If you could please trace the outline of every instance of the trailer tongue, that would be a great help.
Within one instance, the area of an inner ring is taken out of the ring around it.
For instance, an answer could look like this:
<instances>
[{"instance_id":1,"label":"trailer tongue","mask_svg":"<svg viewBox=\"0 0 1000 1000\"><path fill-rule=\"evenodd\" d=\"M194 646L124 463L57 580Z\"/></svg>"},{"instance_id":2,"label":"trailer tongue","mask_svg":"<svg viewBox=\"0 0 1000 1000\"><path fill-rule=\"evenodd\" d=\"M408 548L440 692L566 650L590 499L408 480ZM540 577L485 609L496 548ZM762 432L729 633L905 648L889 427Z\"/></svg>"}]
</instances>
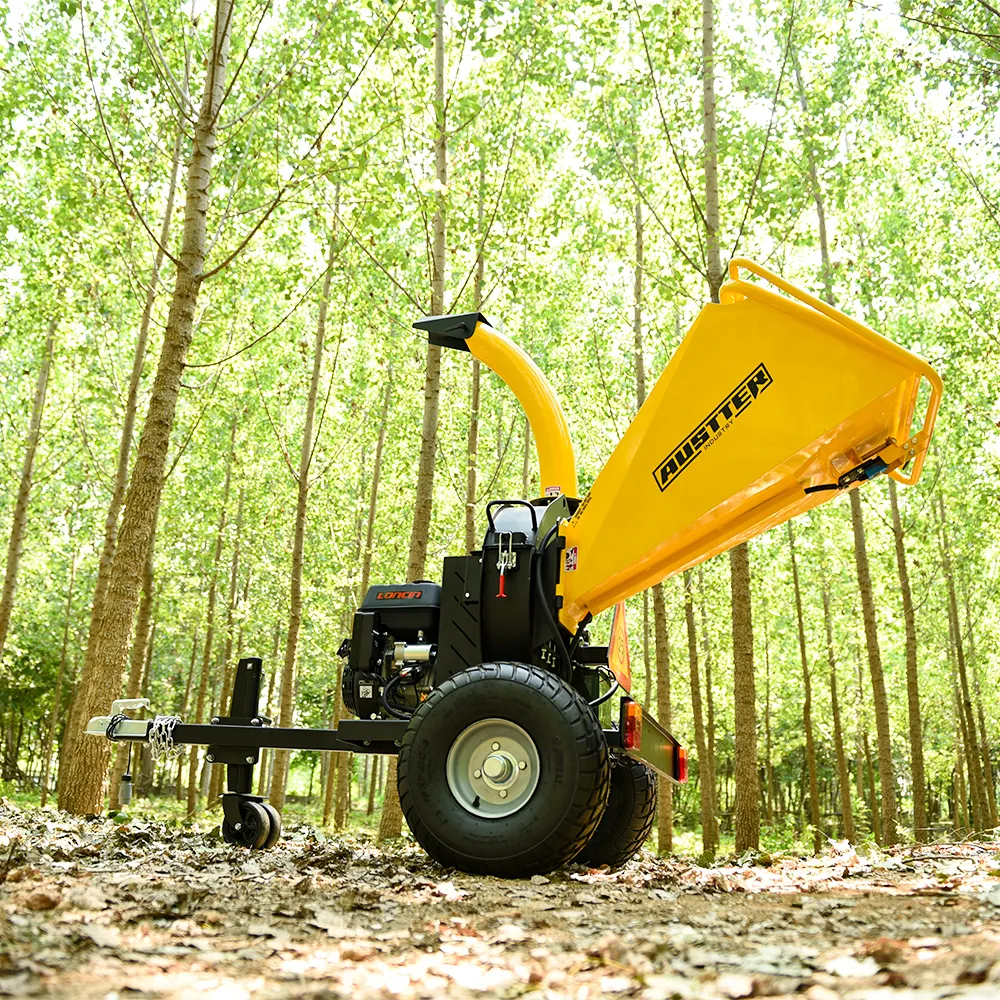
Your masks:
<instances>
[{"instance_id":1,"label":"trailer tongue","mask_svg":"<svg viewBox=\"0 0 1000 1000\"><path fill-rule=\"evenodd\" d=\"M424 581L370 588L354 617L351 637L342 643L344 705L359 717L330 730L273 727L259 712L262 660L248 657L238 664L230 714L199 726L175 718L131 719L127 712L148 707L147 700L115 701L110 716L91 719L86 731L115 741L148 742L156 753L205 744L208 762L228 767L222 833L228 843L254 848L270 847L280 836L280 817L251 787L262 747L397 754L400 803L415 838L437 861L472 872L515 877L547 872L574 858L592 865L621 865L637 851L652 829L657 780L686 781L687 753L629 694L622 612L609 647L591 644L586 625L596 615L653 585L880 474L913 484L921 473L942 391L941 379L927 363L750 261L737 260L717 304L706 305L585 498L578 498L574 452L564 414L551 385L528 356L478 314L433 317L415 323L434 344L470 352L504 379L525 408L539 450L542 498L495 500L486 506L488 529L481 549L444 560L441 585ZM740 266L769 281L792 299L739 278ZM930 387L921 427L913 426L921 383Z\"/></svg>"}]
</instances>

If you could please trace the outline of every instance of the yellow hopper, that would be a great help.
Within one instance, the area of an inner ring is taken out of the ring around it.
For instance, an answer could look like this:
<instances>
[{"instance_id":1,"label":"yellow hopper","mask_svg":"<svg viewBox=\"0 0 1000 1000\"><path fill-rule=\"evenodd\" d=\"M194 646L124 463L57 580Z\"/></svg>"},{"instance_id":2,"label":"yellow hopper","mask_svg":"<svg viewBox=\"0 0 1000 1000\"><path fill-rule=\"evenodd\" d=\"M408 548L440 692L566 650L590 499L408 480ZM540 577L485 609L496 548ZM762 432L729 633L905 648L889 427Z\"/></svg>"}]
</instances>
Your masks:
<instances>
[{"instance_id":1,"label":"yellow hopper","mask_svg":"<svg viewBox=\"0 0 1000 1000\"><path fill-rule=\"evenodd\" d=\"M906 485L918 481L941 397L941 378L925 361L749 260L735 259L717 304L706 304L573 517L564 526L567 550L561 582L563 623L573 631L580 620L793 517L884 471ZM929 403L921 428L912 428L919 386L924 377L930 385ZM739 278L740 267L763 277L792 298Z\"/></svg>"}]
</instances>

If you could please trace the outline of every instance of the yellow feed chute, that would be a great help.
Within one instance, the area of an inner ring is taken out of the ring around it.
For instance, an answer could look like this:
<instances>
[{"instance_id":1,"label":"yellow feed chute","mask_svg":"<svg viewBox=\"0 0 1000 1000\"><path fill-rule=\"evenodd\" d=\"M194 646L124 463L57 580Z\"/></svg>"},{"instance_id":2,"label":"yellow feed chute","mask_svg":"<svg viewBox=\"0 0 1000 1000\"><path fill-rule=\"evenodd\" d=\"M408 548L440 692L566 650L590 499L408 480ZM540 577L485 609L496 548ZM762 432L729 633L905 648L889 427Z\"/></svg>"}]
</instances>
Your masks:
<instances>
[{"instance_id":1,"label":"yellow feed chute","mask_svg":"<svg viewBox=\"0 0 1000 1000\"><path fill-rule=\"evenodd\" d=\"M595 614L664 579L763 532L883 471L909 485L919 478L941 396L942 380L926 362L768 271L746 260L733 260L718 304L706 304L573 517L561 526L567 545L559 591L563 598L561 621L572 632L587 613ZM922 428L911 429L921 379L929 381L930 397ZM739 278L739 267L752 271L795 298L790 298Z\"/></svg>"}]
</instances>

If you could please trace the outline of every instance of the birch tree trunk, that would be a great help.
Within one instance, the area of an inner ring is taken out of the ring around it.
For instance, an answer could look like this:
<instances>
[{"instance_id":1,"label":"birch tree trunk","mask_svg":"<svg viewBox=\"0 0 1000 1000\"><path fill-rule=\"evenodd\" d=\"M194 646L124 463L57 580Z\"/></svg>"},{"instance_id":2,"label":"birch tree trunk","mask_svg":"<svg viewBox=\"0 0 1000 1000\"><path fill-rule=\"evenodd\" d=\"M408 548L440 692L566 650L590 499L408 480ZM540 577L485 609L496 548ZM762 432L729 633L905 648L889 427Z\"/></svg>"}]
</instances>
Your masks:
<instances>
[{"instance_id":1,"label":"birch tree trunk","mask_svg":"<svg viewBox=\"0 0 1000 1000\"><path fill-rule=\"evenodd\" d=\"M475 512L477 497L477 466L480 411L481 372L479 359L472 358L470 379L470 416L467 440L467 470L465 524L465 540L466 552L470 552L476 547L477 539ZM482 244L476 264L473 291L473 309L476 313L481 309L485 259L484 205L485 193L485 157L481 154L479 166L479 181L477 205L477 230Z\"/></svg>"},{"instance_id":2,"label":"birch tree trunk","mask_svg":"<svg viewBox=\"0 0 1000 1000\"><path fill-rule=\"evenodd\" d=\"M427 343L422 430L415 503L409 549L407 580L412 582L424 577L433 503L434 469L437 439L440 384L441 348ZM446 272L446 196L448 172L445 78L445 0L435 0L434 72L435 84L434 102L435 122L434 131L435 175L439 186L433 223L431 294L431 312L435 315L443 314ZM385 792L377 837L378 843L401 836L402 817L397 788L397 759L393 755L389 760Z\"/></svg>"},{"instance_id":3,"label":"birch tree trunk","mask_svg":"<svg viewBox=\"0 0 1000 1000\"><path fill-rule=\"evenodd\" d=\"M653 613L656 668L657 713L660 723L669 730L671 723L671 710L670 646L663 587L663 583L653 586ZM673 784L666 781L659 781L658 786L657 821L658 839L658 853L663 854L673 852Z\"/></svg>"},{"instance_id":4,"label":"birch tree trunk","mask_svg":"<svg viewBox=\"0 0 1000 1000\"><path fill-rule=\"evenodd\" d=\"M964 733L963 737L966 751L974 829L979 832L985 829L990 818L981 763L976 745L976 725L973 713L965 654L964 644L962 639L954 577L943 498L939 493L937 503L943 571L947 588L949 628L958 673L960 704Z\"/></svg>"},{"instance_id":5,"label":"birch tree trunk","mask_svg":"<svg viewBox=\"0 0 1000 1000\"><path fill-rule=\"evenodd\" d=\"M183 128L178 127L175 139L164 214L149 280L134 353L126 398L111 499L106 516L104 534L91 610L84 670L85 674L93 670L93 661L101 631L113 560L117 546L120 516L125 495L138 403L138 392L147 351L149 330L156 300L160 274L170 233L182 153ZM64 753L74 754L76 740L82 737L82 727L88 719L79 719L74 704ZM120 747L119 752L127 751L127 747Z\"/></svg>"},{"instance_id":6,"label":"birch tree trunk","mask_svg":"<svg viewBox=\"0 0 1000 1000\"><path fill-rule=\"evenodd\" d=\"M996 829L1000 823L997 810L996 793L992 761L980 687L978 659L976 655L975 642L969 599L968 587L963 587L963 596L966 624L966 634L969 645L969 657L974 690L985 781L985 788L991 829Z\"/></svg>"},{"instance_id":7,"label":"birch tree trunk","mask_svg":"<svg viewBox=\"0 0 1000 1000\"><path fill-rule=\"evenodd\" d=\"M140 696L152 615L154 574L155 524L154 537L150 543L144 565L142 591L131 652L129 670L126 685L125 697L132 699ZM109 783L108 800L108 809L117 809L119 800L119 786L129 759L129 744L123 744L117 747L117 752Z\"/></svg>"},{"instance_id":8,"label":"birch tree trunk","mask_svg":"<svg viewBox=\"0 0 1000 1000\"><path fill-rule=\"evenodd\" d=\"M219 704L219 715L229 714L234 671L232 652L234 641L234 622L237 600L237 590L241 551L241 537L245 492L245 488L241 487L238 498L228 592L224 650L222 657L222 680ZM216 763L211 766L211 778L208 799L206 805L210 808L219 802L226 765Z\"/></svg>"},{"instance_id":9,"label":"birch tree trunk","mask_svg":"<svg viewBox=\"0 0 1000 1000\"><path fill-rule=\"evenodd\" d=\"M188 709L191 699L195 666L197 661L197 653L199 646L199 639L197 630L195 630L192 642L191 653L184 694L178 712L179 718L186 718ZM177 802L184 801L183 778L184 761L182 756L177 762L175 796Z\"/></svg>"},{"instance_id":10,"label":"birch tree trunk","mask_svg":"<svg viewBox=\"0 0 1000 1000\"><path fill-rule=\"evenodd\" d=\"M872 687L878 744L878 752L881 789L881 845L890 846L898 842L896 823L896 800L892 761L891 737L887 697L877 631L873 593L866 547L865 534L860 497L857 489L852 489L850 495L857 572Z\"/></svg>"},{"instance_id":11,"label":"birch tree trunk","mask_svg":"<svg viewBox=\"0 0 1000 1000\"><path fill-rule=\"evenodd\" d=\"M42 361L37 374L18 488L7 549L5 575L0 601L0 658L5 648L14 603L19 567L27 521L28 507L33 484L34 466L37 450L41 435L41 427L55 342L56 320L51 319L44 344Z\"/></svg>"},{"instance_id":12,"label":"birch tree trunk","mask_svg":"<svg viewBox=\"0 0 1000 1000\"><path fill-rule=\"evenodd\" d=\"M75 549L71 561L67 596L64 612L63 630L61 651L47 733L43 749L43 770L40 784L41 790L40 806L45 807L48 798L52 756L59 717L61 712L62 696L67 658L70 623L72 619L72 606L76 576L77 554Z\"/></svg>"},{"instance_id":13,"label":"birch tree trunk","mask_svg":"<svg viewBox=\"0 0 1000 1000\"><path fill-rule=\"evenodd\" d=\"M790 520L787 524L792 569L800 658L803 680L803 725L806 739L807 765L809 782L810 820L813 830L814 853L818 854L822 847L822 838L814 735L812 723L811 680L806 646L801 591L794 541L794 531Z\"/></svg>"},{"instance_id":14,"label":"birch tree trunk","mask_svg":"<svg viewBox=\"0 0 1000 1000\"><path fill-rule=\"evenodd\" d=\"M750 593L750 571L747 548L743 544L731 552L734 677L735 732L735 794L734 815L735 849L737 855L759 848L760 824L760 797L756 737L756 699Z\"/></svg>"},{"instance_id":15,"label":"birch tree trunk","mask_svg":"<svg viewBox=\"0 0 1000 1000\"><path fill-rule=\"evenodd\" d=\"M714 856L714 811L715 807L711 771L704 763L707 757L707 741L703 717L701 687L699 672L698 645L694 614L691 573L689 569L684 574L685 617L687 633L689 660L692 710L699 764L700 804L703 855L707 858Z\"/></svg>"},{"instance_id":16,"label":"birch tree trunk","mask_svg":"<svg viewBox=\"0 0 1000 1000\"><path fill-rule=\"evenodd\" d=\"M237 422L234 415L231 431L221 506L213 556L206 614L206 630L194 721L199 724L204 723L209 684L210 667L215 633L215 610L217 595L219 568L223 549L229 499ZM189 751L189 762L187 796L187 816L193 816L197 809L200 784L198 777L198 766L201 752L199 748L192 746Z\"/></svg>"},{"instance_id":17,"label":"birch tree trunk","mask_svg":"<svg viewBox=\"0 0 1000 1000\"><path fill-rule=\"evenodd\" d=\"M844 838L850 843L855 844L855 833L849 771L845 751L837 691L837 667L833 641L832 620L828 588L824 587L822 595L824 612L824 620L827 644L827 653L830 676L831 704L834 727L835 751L839 784Z\"/></svg>"},{"instance_id":18,"label":"birch tree trunk","mask_svg":"<svg viewBox=\"0 0 1000 1000\"><path fill-rule=\"evenodd\" d=\"M301 444L297 482L297 502L293 533L293 542L289 594L289 615L281 682L281 692L278 725L284 727L292 726L297 646L302 618L302 578L307 507L310 487L309 474L313 448L313 431L322 365L333 265L337 243L332 237L330 242L314 340L312 372ZM289 750L275 750L269 799L274 808L280 811L284 804L290 754Z\"/></svg>"},{"instance_id":19,"label":"birch tree trunk","mask_svg":"<svg viewBox=\"0 0 1000 1000\"><path fill-rule=\"evenodd\" d=\"M909 738L914 812L914 837L919 842L927 842L929 838L926 799L926 782L923 755L923 743L919 689L915 614L906 559L903 528L899 510L895 481L889 477L889 491L897 568L903 607L908 705Z\"/></svg>"},{"instance_id":20,"label":"birch tree trunk","mask_svg":"<svg viewBox=\"0 0 1000 1000\"><path fill-rule=\"evenodd\" d=\"M81 677L75 718L80 721L104 712L121 689L141 584L141 574L162 492L166 460L184 363L192 338L194 315L202 280L206 251L206 228L213 160L217 141L218 116L224 97L233 0L216 0L215 25L202 102L194 128L192 155L188 166L183 240L161 353L140 441L137 459L125 499L125 509L109 580L100 630L89 669L86 663ZM99 811L110 754L106 740L77 741L60 792L60 806L78 814Z\"/></svg>"},{"instance_id":21,"label":"birch tree trunk","mask_svg":"<svg viewBox=\"0 0 1000 1000\"><path fill-rule=\"evenodd\" d=\"M441 347L427 343L422 428L414 512L409 549L407 580L412 582L424 576L433 502L434 470L437 440L440 383ZM445 307L444 298L446 267L446 235L447 137L445 81L445 0L435 0L435 24L434 57L435 61L434 128L435 176L439 186L433 218L431 293L431 311L433 315L443 314ZM395 780L394 764L390 761L390 768L393 772L393 788Z\"/></svg>"}]
</instances>

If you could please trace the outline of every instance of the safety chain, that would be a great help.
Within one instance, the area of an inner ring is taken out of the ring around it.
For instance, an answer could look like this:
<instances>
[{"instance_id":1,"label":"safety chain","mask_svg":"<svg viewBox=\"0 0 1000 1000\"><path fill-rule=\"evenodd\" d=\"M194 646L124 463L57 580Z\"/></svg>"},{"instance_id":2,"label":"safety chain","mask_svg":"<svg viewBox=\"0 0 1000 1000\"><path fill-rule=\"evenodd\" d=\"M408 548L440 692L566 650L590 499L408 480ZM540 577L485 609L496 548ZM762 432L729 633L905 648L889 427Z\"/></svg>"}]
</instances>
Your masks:
<instances>
[{"instance_id":1,"label":"safety chain","mask_svg":"<svg viewBox=\"0 0 1000 1000\"><path fill-rule=\"evenodd\" d=\"M177 716L156 716L150 724L147 741L154 764L162 756L169 760L179 757L182 752L182 748L174 743L173 738L174 729L182 720Z\"/></svg>"}]
</instances>

